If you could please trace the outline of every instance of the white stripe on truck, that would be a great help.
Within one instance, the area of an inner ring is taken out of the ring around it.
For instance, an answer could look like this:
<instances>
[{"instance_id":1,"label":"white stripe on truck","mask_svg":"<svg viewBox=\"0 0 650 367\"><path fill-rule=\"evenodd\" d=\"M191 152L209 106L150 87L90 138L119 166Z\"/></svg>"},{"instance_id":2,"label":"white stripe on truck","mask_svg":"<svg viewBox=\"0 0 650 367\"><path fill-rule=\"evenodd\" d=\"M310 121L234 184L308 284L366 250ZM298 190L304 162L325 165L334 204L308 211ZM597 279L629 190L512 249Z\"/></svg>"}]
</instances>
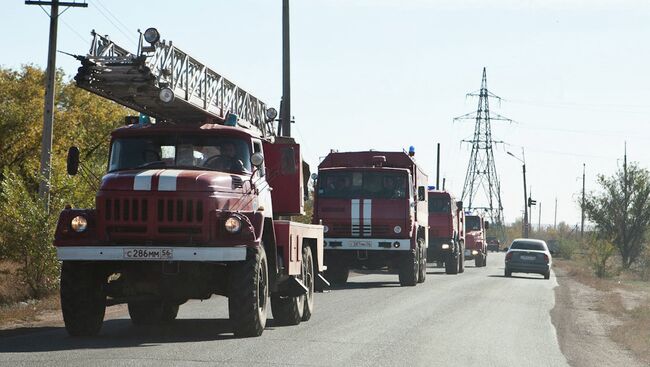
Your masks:
<instances>
[{"instance_id":1,"label":"white stripe on truck","mask_svg":"<svg viewBox=\"0 0 650 367\"><path fill-rule=\"evenodd\" d=\"M138 174L134 177L133 190L140 191L151 191L151 187L152 177L160 170L148 170Z\"/></svg>"},{"instance_id":2,"label":"white stripe on truck","mask_svg":"<svg viewBox=\"0 0 650 367\"><path fill-rule=\"evenodd\" d=\"M177 191L177 178L182 171L183 170L164 170L159 176L158 191Z\"/></svg>"},{"instance_id":3,"label":"white stripe on truck","mask_svg":"<svg viewBox=\"0 0 650 367\"><path fill-rule=\"evenodd\" d=\"M364 199L363 202L363 232L364 236L370 236L372 235L371 226L371 220L372 200L370 199Z\"/></svg>"},{"instance_id":4,"label":"white stripe on truck","mask_svg":"<svg viewBox=\"0 0 650 367\"><path fill-rule=\"evenodd\" d=\"M352 236L359 236L359 231L360 231L359 227L360 221L359 223L360 217L360 200L358 199L352 199L351 202L351 232Z\"/></svg>"}]
</instances>

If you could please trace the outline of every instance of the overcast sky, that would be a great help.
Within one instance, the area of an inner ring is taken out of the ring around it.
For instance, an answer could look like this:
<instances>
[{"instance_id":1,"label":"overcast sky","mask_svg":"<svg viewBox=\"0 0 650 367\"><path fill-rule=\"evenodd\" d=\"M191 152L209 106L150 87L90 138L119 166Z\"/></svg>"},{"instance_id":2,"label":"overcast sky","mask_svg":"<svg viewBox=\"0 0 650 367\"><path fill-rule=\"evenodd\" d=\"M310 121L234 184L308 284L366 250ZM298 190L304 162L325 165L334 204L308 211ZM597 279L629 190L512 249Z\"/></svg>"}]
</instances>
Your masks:
<instances>
[{"instance_id":1,"label":"overcast sky","mask_svg":"<svg viewBox=\"0 0 650 367\"><path fill-rule=\"evenodd\" d=\"M509 222L521 216L523 194L520 163L505 153L508 149L519 156L524 146L529 181L535 199L542 203L542 223L552 224L554 200L558 199L558 219L577 224L581 218L576 202L581 187L582 163L587 165L587 190L594 190L597 173L612 174L620 164L626 140L629 158L647 168L650 164L650 135L648 131L650 84L650 1L547 0L533 1L333 0L295 0L291 2L292 58L292 112L296 119L294 136L302 143L304 157L314 167L329 150L400 150L415 145L417 161L423 164L433 184L435 180L435 143L442 143L442 176L447 177L447 188L460 196L471 149L459 141L473 136L473 121L453 123L452 118L476 110L477 101L464 95L480 88L482 67L487 68L489 90L504 99L491 101L491 110L513 119L515 123L493 122L493 138L507 143L495 146L495 162L500 177L505 218ZM60 17L58 50L82 55L88 50L92 28L135 52L138 28L157 27L164 37L271 105L278 106L281 94L281 0L259 0L163 1L87 0L89 8L71 8ZM14 68L26 63L46 65L48 19L43 10L19 0L6 1L0 17L0 66ZM59 53L58 66L72 77L78 66L75 60ZM537 207L532 218L537 223Z\"/></svg>"}]
</instances>

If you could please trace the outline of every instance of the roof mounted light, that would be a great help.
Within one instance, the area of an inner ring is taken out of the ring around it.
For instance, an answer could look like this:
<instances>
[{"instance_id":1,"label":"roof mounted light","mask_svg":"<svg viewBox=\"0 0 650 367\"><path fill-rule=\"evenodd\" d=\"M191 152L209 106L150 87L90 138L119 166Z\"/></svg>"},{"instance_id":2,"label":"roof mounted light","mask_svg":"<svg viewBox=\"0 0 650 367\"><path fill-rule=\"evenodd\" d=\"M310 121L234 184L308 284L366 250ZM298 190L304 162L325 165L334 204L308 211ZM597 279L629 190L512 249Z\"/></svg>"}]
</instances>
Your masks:
<instances>
[{"instance_id":1,"label":"roof mounted light","mask_svg":"<svg viewBox=\"0 0 650 367\"><path fill-rule=\"evenodd\" d=\"M278 113L276 109L274 108L268 108L265 113L266 117L268 121L273 121L277 117Z\"/></svg>"},{"instance_id":2,"label":"roof mounted light","mask_svg":"<svg viewBox=\"0 0 650 367\"><path fill-rule=\"evenodd\" d=\"M156 44L160 39L160 34L156 28L151 27L147 29L146 29L143 35L146 42L150 43L152 45Z\"/></svg>"},{"instance_id":3,"label":"roof mounted light","mask_svg":"<svg viewBox=\"0 0 650 367\"><path fill-rule=\"evenodd\" d=\"M159 96L160 100L164 103L169 103L173 102L175 98L174 93L172 89L168 87L167 87L160 89Z\"/></svg>"},{"instance_id":4,"label":"roof mounted light","mask_svg":"<svg viewBox=\"0 0 650 367\"><path fill-rule=\"evenodd\" d=\"M229 126L236 126L237 124L238 119L238 115L233 113L228 113L224 122L224 125Z\"/></svg>"}]
</instances>

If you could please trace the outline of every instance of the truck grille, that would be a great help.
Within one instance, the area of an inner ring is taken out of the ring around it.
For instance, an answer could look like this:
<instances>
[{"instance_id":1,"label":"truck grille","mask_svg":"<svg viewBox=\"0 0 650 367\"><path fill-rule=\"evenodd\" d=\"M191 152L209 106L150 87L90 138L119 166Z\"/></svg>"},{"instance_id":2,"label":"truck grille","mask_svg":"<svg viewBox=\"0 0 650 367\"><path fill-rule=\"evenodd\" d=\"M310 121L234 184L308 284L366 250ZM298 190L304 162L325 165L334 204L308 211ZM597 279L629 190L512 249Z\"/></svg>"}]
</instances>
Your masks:
<instances>
[{"instance_id":1,"label":"truck grille","mask_svg":"<svg viewBox=\"0 0 650 367\"><path fill-rule=\"evenodd\" d=\"M105 199L105 219L108 221L118 221L141 222L146 222L148 219L148 199L143 199L126 198L124 199Z\"/></svg>"},{"instance_id":2,"label":"truck grille","mask_svg":"<svg viewBox=\"0 0 650 367\"><path fill-rule=\"evenodd\" d=\"M203 202L199 200L168 199L157 199L157 216L158 222L183 222L190 223L194 222L199 223L203 221Z\"/></svg>"}]
</instances>

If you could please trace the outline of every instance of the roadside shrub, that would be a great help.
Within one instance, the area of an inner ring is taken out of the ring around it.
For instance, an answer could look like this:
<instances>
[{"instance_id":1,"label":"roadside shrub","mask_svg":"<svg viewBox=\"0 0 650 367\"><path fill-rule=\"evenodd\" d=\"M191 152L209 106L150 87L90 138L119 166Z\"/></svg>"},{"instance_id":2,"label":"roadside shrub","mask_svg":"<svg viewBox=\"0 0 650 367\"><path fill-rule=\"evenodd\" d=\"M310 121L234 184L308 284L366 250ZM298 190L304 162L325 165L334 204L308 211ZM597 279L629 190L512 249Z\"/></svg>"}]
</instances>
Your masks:
<instances>
[{"instance_id":1,"label":"roadside shrub","mask_svg":"<svg viewBox=\"0 0 650 367\"><path fill-rule=\"evenodd\" d=\"M638 272L641 279L645 281L649 281L650 279L650 248L646 247L645 251L642 254L639 259L638 264Z\"/></svg>"},{"instance_id":2,"label":"roadside shrub","mask_svg":"<svg viewBox=\"0 0 650 367\"><path fill-rule=\"evenodd\" d=\"M557 256L568 260L572 258L579 247L578 241L572 238L565 238L558 241L558 245L559 249Z\"/></svg>"},{"instance_id":3,"label":"roadside shrub","mask_svg":"<svg viewBox=\"0 0 650 367\"><path fill-rule=\"evenodd\" d=\"M18 263L20 267L17 271L20 278L30 289L32 297L39 298L51 292L57 286L59 265L52 242L57 216L46 213L44 203L39 197L28 190L25 181L16 173L5 170L4 177L0 186L0 211L3 215L0 219L0 231L3 235L0 239L0 258Z\"/></svg>"},{"instance_id":4,"label":"roadside shrub","mask_svg":"<svg viewBox=\"0 0 650 367\"><path fill-rule=\"evenodd\" d=\"M593 237L588 240L589 254L589 262L596 276L600 278L606 277L609 273L610 268L609 261L612 256L615 252L616 248L612 243L602 238Z\"/></svg>"}]
</instances>

